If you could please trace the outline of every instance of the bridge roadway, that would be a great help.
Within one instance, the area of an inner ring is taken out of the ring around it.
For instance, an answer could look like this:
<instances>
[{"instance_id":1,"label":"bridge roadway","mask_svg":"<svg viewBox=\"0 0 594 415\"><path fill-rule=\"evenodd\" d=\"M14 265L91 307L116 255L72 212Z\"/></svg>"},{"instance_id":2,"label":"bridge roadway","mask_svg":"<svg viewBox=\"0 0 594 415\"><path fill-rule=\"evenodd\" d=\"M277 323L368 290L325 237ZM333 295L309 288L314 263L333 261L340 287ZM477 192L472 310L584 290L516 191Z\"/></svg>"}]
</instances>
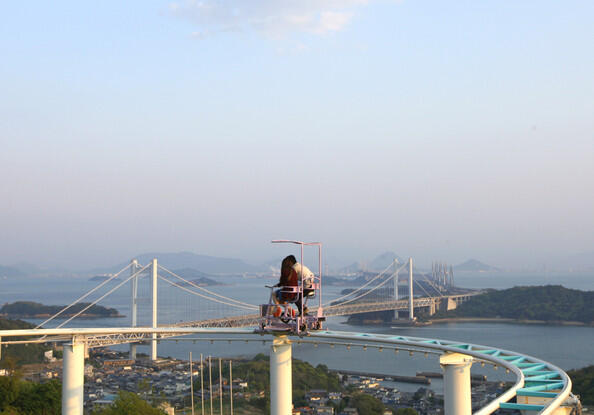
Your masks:
<instances>
[{"instance_id":1,"label":"bridge roadway","mask_svg":"<svg viewBox=\"0 0 594 415\"><path fill-rule=\"evenodd\" d=\"M577 404L576 400L571 394L571 380L563 370L549 363L533 357L502 349L447 340L429 339L405 336L332 331L313 331L303 337L289 336L286 344L308 342L338 346L345 346L345 352L354 347L360 347L365 350L370 347L395 351L404 350L413 353L438 354L446 377L453 374L447 370L459 371L460 359L464 359L465 374L468 378L468 388L464 387L465 399L470 400L470 364L475 363L484 363L503 368L515 375L515 381L501 394L473 414L488 415L501 408L520 410L524 413L533 413L543 415L568 415ZM228 328L174 327L134 328L92 328L0 330L0 349L3 344L62 341L69 350L65 352L63 382L63 414L82 414L84 381L84 354L78 345L88 346L97 337L113 336L125 338L149 338L154 335L167 341L179 341L192 334L205 341L210 341L209 335L227 334L240 336L233 338L227 338L223 341L250 341L275 342L277 337L270 333L260 333L248 328ZM446 386L446 406L449 399L457 399L450 395ZM515 397L516 403L508 402ZM273 342L272 353L276 350ZM65 403L70 406L65 410Z\"/></svg>"},{"instance_id":2,"label":"bridge roadway","mask_svg":"<svg viewBox=\"0 0 594 415\"><path fill-rule=\"evenodd\" d=\"M377 302L354 302L346 305L330 306L324 308L324 316L328 317L350 315L370 312L394 310L408 311L408 299ZM233 328L240 327L257 326L260 318L260 314L249 314L216 319L200 320L176 323L173 327L208 327L213 328L220 327ZM439 297L424 297L414 298L413 303L413 308L435 307L437 303L445 301L452 301L456 304L460 304L472 296L480 294L478 291L472 293ZM314 314L316 309L311 310Z\"/></svg>"}]
</instances>

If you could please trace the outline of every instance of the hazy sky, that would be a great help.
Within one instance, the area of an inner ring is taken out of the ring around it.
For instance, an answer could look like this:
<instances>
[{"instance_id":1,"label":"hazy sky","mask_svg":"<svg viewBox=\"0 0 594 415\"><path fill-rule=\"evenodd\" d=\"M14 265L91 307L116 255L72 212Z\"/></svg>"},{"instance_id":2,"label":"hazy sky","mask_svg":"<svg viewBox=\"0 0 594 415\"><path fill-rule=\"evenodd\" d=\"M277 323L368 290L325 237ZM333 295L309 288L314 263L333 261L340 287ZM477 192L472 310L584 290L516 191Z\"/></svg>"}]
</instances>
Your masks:
<instances>
[{"instance_id":1,"label":"hazy sky","mask_svg":"<svg viewBox=\"0 0 594 415\"><path fill-rule=\"evenodd\" d=\"M80 267L114 264L140 252L186 250L210 255L238 257L253 261L279 256L268 242L275 237L323 241L330 262L366 259L388 250L426 262L437 258L455 263L473 257L501 266L535 266L551 258L594 249L594 1L524 1L257 0L145 1L119 2L8 2L3 4L0 31L0 265L19 262Z\"/></svg>"}]
</instances>

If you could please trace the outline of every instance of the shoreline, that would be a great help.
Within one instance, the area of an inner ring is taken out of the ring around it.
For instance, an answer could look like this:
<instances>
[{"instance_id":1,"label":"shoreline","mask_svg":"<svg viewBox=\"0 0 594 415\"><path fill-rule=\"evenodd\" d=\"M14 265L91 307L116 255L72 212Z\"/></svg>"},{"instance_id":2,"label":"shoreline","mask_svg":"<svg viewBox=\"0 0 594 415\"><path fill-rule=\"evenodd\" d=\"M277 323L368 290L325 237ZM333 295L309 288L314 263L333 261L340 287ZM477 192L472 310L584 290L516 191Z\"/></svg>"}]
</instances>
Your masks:
<instances>
[{"instance_id":1,"label":"shoreline","mask_svg":"<svg viewBox=\"0 0 594 415\"><path fill-rule=\"evenodd\" d=\"M449 318L429 319L418 327L436 324L459 323L496 323L507 324L511 323L516 324L539 325L569 326L582 327L594 327L594 322L589 324L587 323L576 321L569 321L553 320L549 321L541 320L515 319L511 318L491 317L447 317ZM342 324L357 326L363 325L382 326L400 326L395 322L390 322L375 320L364 320L366 321L354 322L350 322L346 321ZM410 325L404 325L401 327L416 327L412 324Z\"/></svg>"},{"instance_id":2,"label":"shoreline","mask_svg":"<svg viewBox=\"0 0 594 415\"><path fill-rule=\"evenodd\" d=\"M594 327L594 323L589 324L587 323L576 321L550 320L551 321L506 318L496 317L448 317L450 318L431 319L428 321L432 324L440 324L452 322L457 322L461 323L468 322L478 322L501 323L530 324L528 325L546 325L569 326L573 326Z\"/></svg>"},{"instance_id":3,"label":"shoreline","mask_svg":"<svg viewBox=\"0 0 594 415\"><path fill-rule=\"evenodd\" d=\"M48 314L30 314L14 315L4 314L0 316L0 317L9 320L14 320L37 319L46 319L52 316ZM87 314L82 314L76 317L82 319L91 319L114 318L123 318L127 316L119 314L115 315L109 315ZM60 320L70 318L74 316L74 314L63 314L56 318L56 320Z\"/></svg>"}]
</instances>

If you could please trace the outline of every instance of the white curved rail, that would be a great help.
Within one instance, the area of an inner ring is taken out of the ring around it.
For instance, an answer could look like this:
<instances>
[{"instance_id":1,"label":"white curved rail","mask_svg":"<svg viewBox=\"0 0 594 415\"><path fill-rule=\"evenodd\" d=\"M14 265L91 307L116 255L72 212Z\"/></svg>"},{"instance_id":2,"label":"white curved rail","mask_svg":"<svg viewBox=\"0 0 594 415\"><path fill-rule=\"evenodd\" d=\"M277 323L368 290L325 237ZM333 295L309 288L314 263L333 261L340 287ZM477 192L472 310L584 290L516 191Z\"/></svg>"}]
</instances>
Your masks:
<instances>
[{"instance_id":1,"label":"white curved rail","mask_svg":"<svg viewBox=\"0 0 594 415\"><path fill-rule=\"evenodd\" d=\"M305 337L322 341L336 341L392 345L421 351L461 353L472 356L477 360L505 368L516 375L516 380L513 386L474 414L483 415L489 414L500 408L504 408L536 411L542 415L552 414L568 397L571 392L571 380L563 370L554 365L536 358L511 351L486 346L442 340L382 334L376 334L333 331L309 332ZM159 338L168 338L193 334L215 334L266 335L247 328L210 328L170 327L148 328L137 327L133 328L92 328L5 330L0 331L0 344L18 343L39 341L39 336L45 336L42 342L61 341L72 339L81 342L91 342L106 336L113 336L130 341L138 341L156 334ZM547 403L542 405L506 403L515 396L523 396L550 399ZM14 337L38 337L27 340L9 340ZM297 341L303 337L292 336Z\"/></svg>"}]
</instances>

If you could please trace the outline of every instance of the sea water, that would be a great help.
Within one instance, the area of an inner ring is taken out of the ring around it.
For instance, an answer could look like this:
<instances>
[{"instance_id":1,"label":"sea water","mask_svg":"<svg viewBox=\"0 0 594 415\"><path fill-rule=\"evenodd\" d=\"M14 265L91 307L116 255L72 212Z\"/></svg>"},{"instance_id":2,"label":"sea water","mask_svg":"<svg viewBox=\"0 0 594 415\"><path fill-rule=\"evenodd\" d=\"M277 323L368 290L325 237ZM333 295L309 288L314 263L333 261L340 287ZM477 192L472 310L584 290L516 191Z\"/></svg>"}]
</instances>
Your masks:
<instances>
[{"instance_id":1,"label":"sea water","mask_svg":"<svg viewBox=\"0 0 594 415\"><path fill-rule=\"evenodd\" d=\"M326 324L327 329L354 332L381 333L459 341L496 347L533 356L552 363L566 370L594 364L594 327L585 327L504 323L469 323L453 322L422 327L400 327L361 325L346 325L346 317L332 317ZM440 371L437 355L417 354L410 356L405 352L379 351L370 347L366 352L356 346L347 351L346 346L315 346L310 344L294 345L294 357L316 364L324 364L330 368L411 376L420 371ZM22 278L0 280L0 303L26 300L51 305L66 305L100 283L76 278ZM241 342L220 342L164 341L159 344L159 355L187 359L191 350L196 357L200 354L221 357L249 357L259 353L268 353L270 346L259 341ZM557 284L588 290L594 289L594 278L590 275L546 275L539 279L534 276L509 275L498 273L500 275L477 275L457 276L456 283L474 288L496 287L505 288L517 285ZM167 314L174 320L203 319L221 312L221 305L206 305L207 301L192 297L183 301L178 299L177 289L164 288L160 286L159 316ZM225 285L208 287L211 291L252 304L266 303L270 292L263 286L275 284L273 279L231 277L225 279ZM128 282L98 304L108 307L114 307L127 317L130 313L130 286ZM74 320L65 327L125 327L130 325L130 317ZM486 374L489 379L507 379L503 372L474 365L473 372ZM345 287L324 286L324 303L338 297ZM149 305L146 300L139 308L139 317L148 325ZM187 301L207 311L193 311L194 315L188 315ZM402 390L416 390L420 385L399 383L397 387ZM116 283L109 283L89 298L96 298ZM140 292L148 292L149 280L142 279ZM440 380L432 379L432 387L438 390L441 384ZM45 327L54 327L65 320L54 320ZM148 353L148 346L138 346L138 353ZM128 345L119 345L115 349L127 351ZM39 324L42 320L32 318L31 323Z\"/></svg>"}]
</instances>

